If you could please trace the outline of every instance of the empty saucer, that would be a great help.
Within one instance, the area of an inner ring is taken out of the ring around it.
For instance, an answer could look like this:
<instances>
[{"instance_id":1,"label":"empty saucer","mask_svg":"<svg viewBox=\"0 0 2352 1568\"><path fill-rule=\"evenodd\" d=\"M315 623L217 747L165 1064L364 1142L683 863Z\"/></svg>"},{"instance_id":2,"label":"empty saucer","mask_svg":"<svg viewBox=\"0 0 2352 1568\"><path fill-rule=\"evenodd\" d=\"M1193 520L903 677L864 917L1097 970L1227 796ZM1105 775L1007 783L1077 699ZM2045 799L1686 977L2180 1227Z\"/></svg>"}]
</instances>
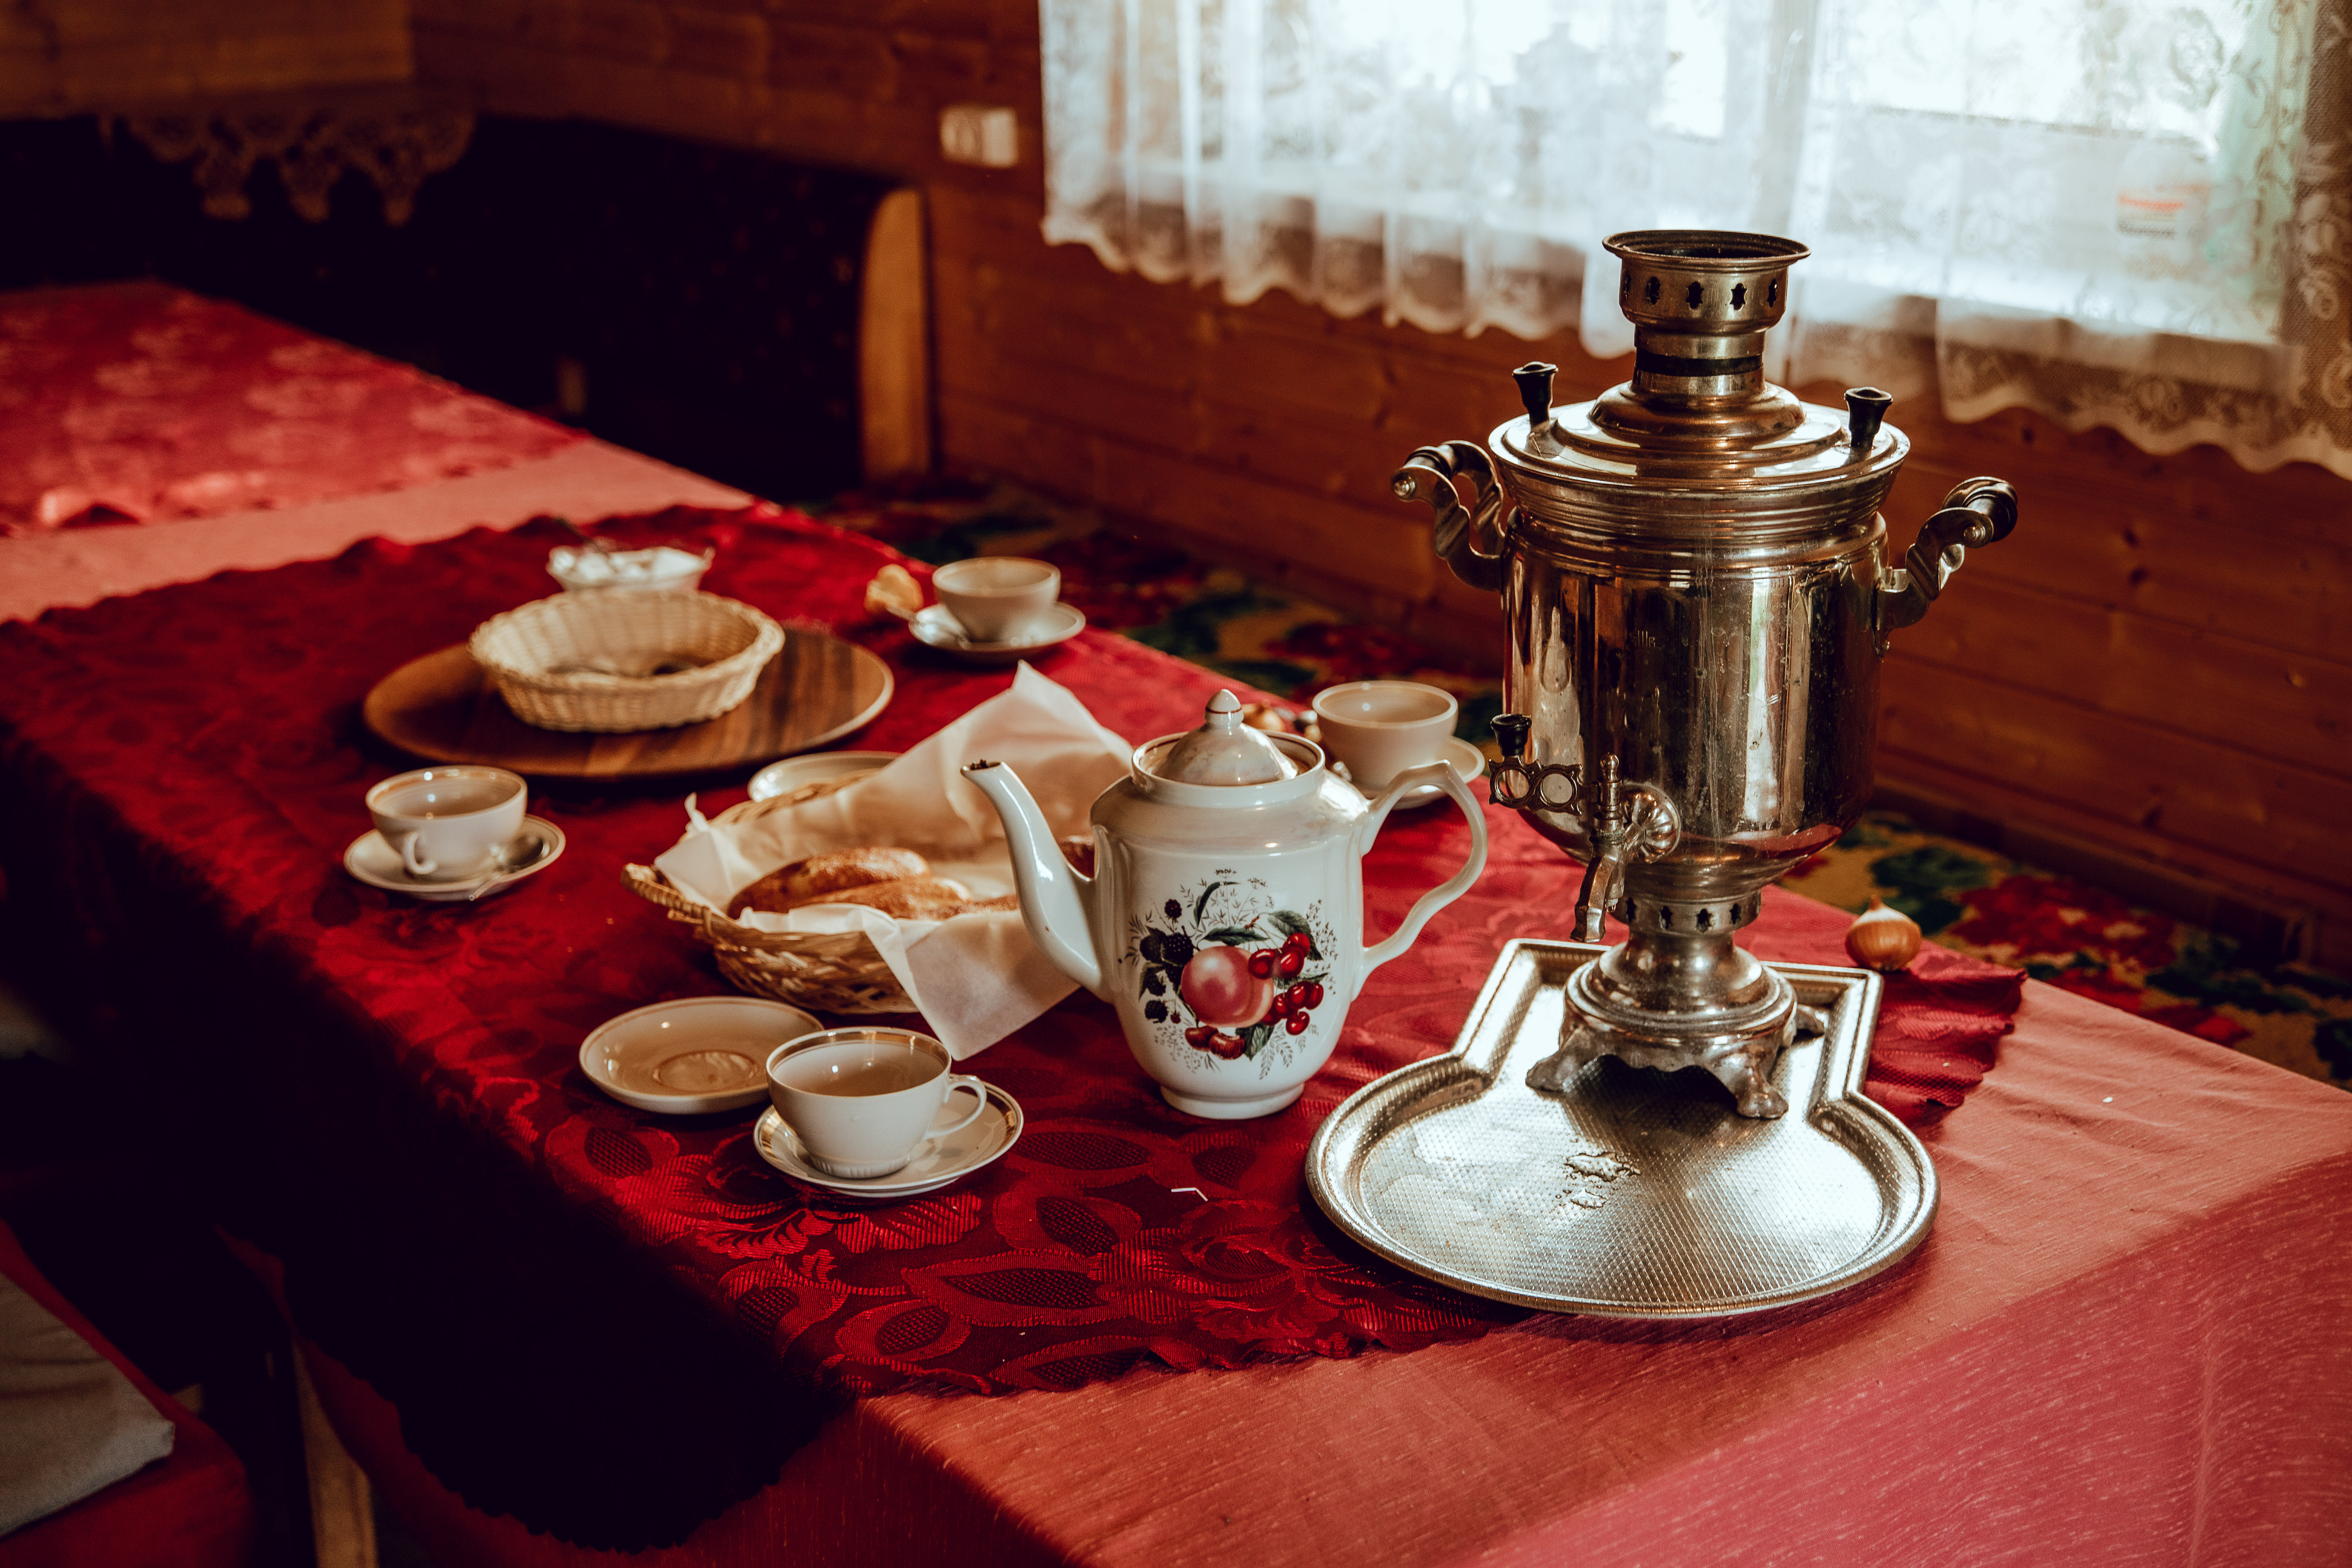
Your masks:
<instances>
[{"instance_id":1,"label":"empty saucer","mask_svg":"<svg viewBox=\"0 0 2352 1568\"><path fill-rule=\"evenodd\" d=\"M467 901L478 896L488 897L551 864L563 851L566 839L561 828L542 818L526 815L520 831L493 856L493 867L457 879L419 879L407 875L398 851L373 828L352 841L342 854L342 866L351 876L367 885L427 901Z\"/></svg>"},{"instance_id":2,"label":"empty saucer","mask_svg":"<svg viewBox=\"0 0 2352 1568\"><path fill-rule=\"evenodd\" d=\"M1441 748L1438 760L1446 761L1465 784L1480 777L1487 767L1485 753L1474 743L1457 737L1448 739ZM1398 799L1393 809L1402 810L1421 807L1445 797L1445 792L1438 786L1425 785L1407 792Z\"/></svg>"},{"instance_id":3,"label":"empty saucer","mask_svg":"<svg viewBox=\"0 0 2352 1568\"><path fill-rule=\"evenodd\" d=\"M583 1071L601 1090L633 1107L662 1114L693 1115L737 1110L767 1100L768 1086L764 1063L776 1047L824 1027L808 1013L778 1002L740 994L674 999L636 1009L604 1022L584 1040L579 1055Z\"/></svg>"},{"instance_id":4,"label":"empty saucer","mask_svg":"<svg viewBox=\"0 0 2352 1568\"><path fill-rule=\"evenodd\" d=\"M1035 635L1019 641L981 644L969 640L955 619L943 606L934 605L919 611L908 624L911 633L920 643L976 664L1008 663L1066 641L1087 626L1086 616L1073 605L1061 601L1044 613Z\"/></svg>"},{"instance_id":5,"label":"empty saucer","mask_svg":"<svg viewBox=\"0 0 2352 1568\"><path fill-rule=\"evenodd\" d=\"M793 1178L844 1196L862 1198L897 1198L936 1190L994 1162L1016 1142L1023 1129L1023 1113L1014 1099L995 1085L987 1085L987 1103L976 1119L962 1128L919 1145L912 1161L885 1176L854 1180L828 1176L805 1161L796 1136L772 1107L757 1119L752 1133L755 1149L767 1163ZM940 1112L940 1120L950 1120L957 1113L952 1100Z\"/></svg>"},{"instance_id":6,"label":"empty saucer","mask_svg":"<svg viewBox=\"0 0 2352 1568\"><path fill-rule=\"evenodd\" d=\"M820 784L835 787L853 779L879 770L900 754L893 752L854 751L808 753L786 758L761 768L749 783L750 799L759 801L789 795Z\"/></svg>"}]
</instances>

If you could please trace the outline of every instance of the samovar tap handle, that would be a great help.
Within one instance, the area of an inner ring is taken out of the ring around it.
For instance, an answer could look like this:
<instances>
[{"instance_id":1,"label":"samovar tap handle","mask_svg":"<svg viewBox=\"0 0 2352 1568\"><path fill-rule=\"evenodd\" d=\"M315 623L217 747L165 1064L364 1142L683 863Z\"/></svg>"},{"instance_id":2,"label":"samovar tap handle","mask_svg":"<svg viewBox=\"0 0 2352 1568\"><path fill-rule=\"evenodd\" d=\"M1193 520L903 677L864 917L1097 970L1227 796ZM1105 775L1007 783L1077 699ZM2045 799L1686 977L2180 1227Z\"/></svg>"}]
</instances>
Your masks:
<instances>
[{"instance_id":1,"label":"samovar tap handle","mask_svg":"<svg viewBox=\"0 0 2352 1568\"><path fill-rule=\"evenodd\" d=\"M1486 451L1471 442L1449 441L1441 446L1417 448L1391 477L1392 492L1402 500L1426 500L1434 517L1433 542L1437 552L1465 584L1486 591L1499 591L1504 577L1500 532L1496 521L1504 498ZM1473 481L1474 503L1465 509L1453 480L1465 475Z\"/></svg>"},{"instance_id":2,"label":"samovar tap handle","mask_svg":"<svg viewBox=\"0 0 2352 1568\"><path fill-rule=\"evenodd\" d=\"M1530 763L1525 755L1533 722L1526 714L1500 713L1491 721L1502 759L1488 773L1490 804L1521 811L1573 812L1581 809L1580 769L1573 764Z\"/></svg>"},{"instance_id":3,"label":"samovar tap handle","mask_svg":"<svg viewBox=\"0 0 2352 1568\"><path fill-rule=\"evenodd\" d=\"M1948 584L1952 573L1964 563L1968 547L1987 545L2005 538L2017 525L2019 508L2015 491L2005 480L1978 476L1951 488L1940 508L1922 526L1906 558L1906 565L1883 573L1875 599L1879 652L1887 650L1889 631L1917 623Z\"/></svg>"}]
</instances>

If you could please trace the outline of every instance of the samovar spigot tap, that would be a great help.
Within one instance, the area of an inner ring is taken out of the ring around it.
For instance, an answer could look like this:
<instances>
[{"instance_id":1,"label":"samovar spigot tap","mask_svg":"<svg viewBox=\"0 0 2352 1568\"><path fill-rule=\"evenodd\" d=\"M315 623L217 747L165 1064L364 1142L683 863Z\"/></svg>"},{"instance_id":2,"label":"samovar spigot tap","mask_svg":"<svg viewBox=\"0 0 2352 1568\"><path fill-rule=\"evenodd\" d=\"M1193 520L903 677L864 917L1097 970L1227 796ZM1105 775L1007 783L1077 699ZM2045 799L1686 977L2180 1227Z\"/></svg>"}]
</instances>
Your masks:
<instances>
[{"instance_id":1,"label":"samovar spigot tap","mask_svg":"<svg viewBox=\"0 0 2352 1568\"><path fill-rule=\"evenodd\" d=\"M1629 859L1653 860L1672 851L1680 839L1680 816L1663 792L1649 784L1622 784L1620 759L1613 753L1603 758L1589 790L1578 764L1531 763L1526 755L1533 721L1525 714L1503 713L1492 721L1501 758L1489 775L1489 802L1517 811L1580 815L1591 851L1574 910L1575 940L1591 942L1603 940L1605 913L1623 897L1623 871ZM1547 786L1556 782L1565 787L1556 792Z\"/></svg>"},{"instance_id":2,"label":"samovar spigot tap","mask_svg":"<svg viewBox=\"0 0 2352 1568\"><path fill-rule=\"evenodd\" d=\"M1628 818L1621 795L1619 760L1613 755L1603 758L1586 825L1592 850L1580 883L1574 913L1575 941L1598 942L1603 940L1606 911L1620 896L1627 849Z\"/></svg>"}]
</instances>

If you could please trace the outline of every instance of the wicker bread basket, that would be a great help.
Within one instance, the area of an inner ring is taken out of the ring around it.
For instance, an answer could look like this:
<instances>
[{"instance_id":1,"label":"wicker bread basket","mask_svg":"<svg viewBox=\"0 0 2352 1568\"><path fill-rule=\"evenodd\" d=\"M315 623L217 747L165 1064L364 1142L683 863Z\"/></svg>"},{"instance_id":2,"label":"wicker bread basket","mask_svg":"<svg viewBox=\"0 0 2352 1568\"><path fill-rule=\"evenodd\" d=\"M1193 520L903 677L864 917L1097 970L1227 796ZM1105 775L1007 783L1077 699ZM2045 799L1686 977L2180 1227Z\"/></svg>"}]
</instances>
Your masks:
<instances>
[{"instance_id":1,"label":"wicker bread basket","mask_svg":"<svg viewBox=\"0 0 2352 1568\"><path fill-rule=\"evenodd\" d=\"M722 973L740 989L818 1012L843 1015L913 1012L915 1006L864 932L821 933L772 932L744 925L679 893L656 868L631 864L625 870L631 890L660 907L712 949ZM711 819L715 826L734 826L802 803L866 775L824 781L769 800L742 802Z\"/></svg>"},{"instance_id":2,"label":"wicker bread basket","mask_svg":"<svg viewBox=\"0 0 2352 1568\"><path fill-rule=\"evenodd\" d=\"M782 631L770 617L745 604L703 593L639 593L624 588L562 593L497 616L476 629L469 649L517 718L539 728L570 731L625 732L674 728L715 719L746 701L765 666L783 646Z\"/></svg>"}]
</instances>

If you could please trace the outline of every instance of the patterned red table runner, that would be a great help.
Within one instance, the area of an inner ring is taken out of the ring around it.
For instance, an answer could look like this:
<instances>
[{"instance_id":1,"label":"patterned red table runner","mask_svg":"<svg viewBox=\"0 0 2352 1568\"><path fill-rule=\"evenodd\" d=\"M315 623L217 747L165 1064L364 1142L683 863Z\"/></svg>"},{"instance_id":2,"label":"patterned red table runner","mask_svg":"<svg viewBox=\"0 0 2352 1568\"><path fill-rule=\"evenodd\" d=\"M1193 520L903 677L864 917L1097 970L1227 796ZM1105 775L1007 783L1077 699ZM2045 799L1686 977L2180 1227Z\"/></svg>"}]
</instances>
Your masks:
<instances>
[{"instance_id":1,"label":"patterned red table runner","mask_svg":"<svg viewBox=\"0 0 2352 1568\"><path fill-rule=\"evenodd\" d=\"M1129 1057L1108 1009L1081 994L967 1065L1023 1101L1029 1131L998 1164L944 1192L870 1209L841 1205L772 1173L749 1147L750 1115L666 1121L610 1101L577 1070L578 1042L600 1020L659 998L723 990L705 953L622 887L618 868L668 846L684 822L678 788L534 790L532 808L565 827L568 854L530 882L475 906L418 906L350 881L336 860L365 823L361 791L399 765L359 731L356 703L380 674L542 591L551 524L411 549L368 543L336 561L223 577L0 628L0 826L15 903L68 910L107 960L171 1002L134 1015L147 1053L205 1109L188 1132L241 1230L285 1259L293 1305L314 1338L400 1404L410 1445L469 1500L594 1544L669 1540L760 1484L843 1394L924 1384L987 1392L1072 1386L1138 1365L1235 1366L1265 1355L1346 1355L1477 1336L1523 1312L1436 1288L1360 1251L1327 1226L1303 1190L1302 1153L1321 1118L1363 1082L1449 1047L1504 941L1551 932L1573 900L1577 867L1499 810L1490 869L1357 1003L1332 1063L1290 1110L1252 1123L1204 1123L1167 1108ZM709 585L790 618L847 629L901 670L896 702L850 745L902 750L1010 680L947 664L859 618L860 590L887 551L764 507L741 514L675 513L615 532L719 545ZM1873 1092L1915 1124L1956 1105L1984 1070L2019 999L2019 976L1939 952L1890 987ZM1091 633L1039 661L1114 729L1137 739L1191 723L1218 679L1123 639ZM1395 816L1366 865L1370 928L1380 931L1461 860L1468 835L1452 812ZM1748 938L1766 956L1838 963L1844 915L1779 894ZM622 1450L646 1467L626 1492L579 1485Z\"/></svg>"}]
</instances>

